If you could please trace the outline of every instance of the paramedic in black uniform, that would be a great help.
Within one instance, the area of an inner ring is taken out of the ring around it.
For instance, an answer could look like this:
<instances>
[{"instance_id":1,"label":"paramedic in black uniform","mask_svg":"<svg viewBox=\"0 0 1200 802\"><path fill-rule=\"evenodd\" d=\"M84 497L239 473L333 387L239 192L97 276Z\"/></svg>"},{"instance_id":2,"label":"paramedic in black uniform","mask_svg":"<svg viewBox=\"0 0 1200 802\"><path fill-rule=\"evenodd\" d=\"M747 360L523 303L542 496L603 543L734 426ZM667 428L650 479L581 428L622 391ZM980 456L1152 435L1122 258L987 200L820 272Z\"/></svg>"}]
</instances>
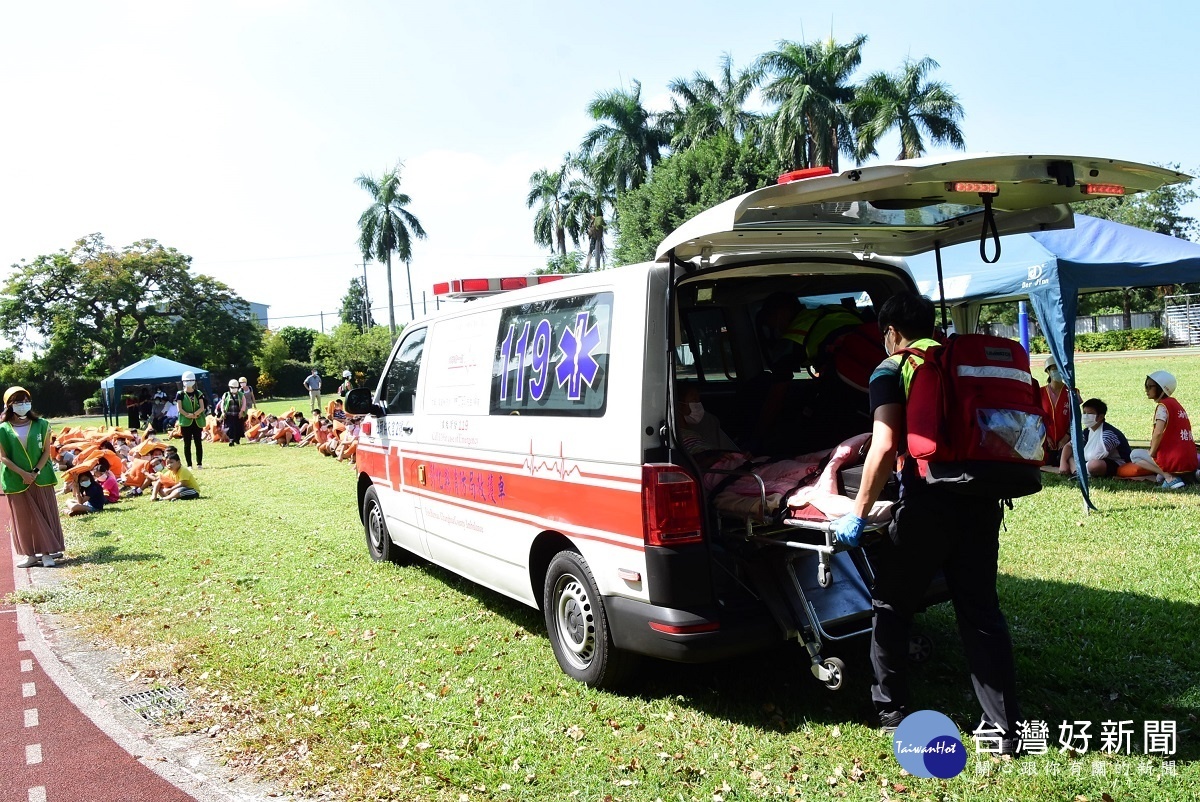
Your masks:
<instances>
[{"instance_id":1,"label":"paramedic in black uniform","mask_svg":"<svg viewBox=\"0 0 1200 802\"><path fill-rule=\"evenodd\" d=\"M900 499L894 509L893 522L876 558L871 653L874 675L872 698L882 728L891 732L908 712L907 664L911 623L936 572L942 570L951 595L976 695L984 712L978 735L988 734L1004 753L1015 753L1018 712L1012 643L996 590L999 531L1003 512L997 500L965 495L924 481L916 473L913 459L899 465ZM834 523L837 541L855 547L862 535L864 517L897 466L897 455L905 441L905 404L913 369L899 355L886 358L871 375L869 394L873 434L853 512ZM932 301L906 292L886 300L877 317L888 355L908 346L923 349L930 346L936 318Z\"/></svg>"}]
</instances>

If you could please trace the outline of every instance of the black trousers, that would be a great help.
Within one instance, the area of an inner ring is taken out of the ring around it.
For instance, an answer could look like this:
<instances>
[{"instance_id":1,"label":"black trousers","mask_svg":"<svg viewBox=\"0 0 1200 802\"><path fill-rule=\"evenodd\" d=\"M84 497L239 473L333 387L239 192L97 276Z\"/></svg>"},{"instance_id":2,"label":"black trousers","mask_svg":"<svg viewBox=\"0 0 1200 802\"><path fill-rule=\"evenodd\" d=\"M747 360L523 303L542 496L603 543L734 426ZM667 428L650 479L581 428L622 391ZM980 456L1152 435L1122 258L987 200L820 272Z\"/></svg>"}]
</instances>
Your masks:
<instances>
[{"instance_id":1,"label":"black trousers","mask_svg":"<svg viewBox=\"0 0 1200 802\"><path fill-rule=\"evenodd\" d=\"M201 434L203 430L199 425L187 425L180 427L183 435L183 447L186 464L189 468L192 467L192 459L191 446L194 441L195 444L197 464L203 465L203 450Z\"/></svg>"},{"instance_id":2,"label":"black trousers","mask_svg":"<svg viewBox=\"0 0 1200 802\"><path fill-rule=\"evenodd\" d=\"M907 664L912 617L923 606L923 599L932 579L940 569L947 582L975 691L987 723L1001 727L1008 733L1014 733L1019 716L1012 645L1007 623L1000 608L996 587L999 534L1003 513L998 501L971 497L927 486L905 493L895 512L891 541L884 542L875 558L876 584L873 593L873 622L871 656L874 672L872 697L877 710L884 712L908 706Z\"/></svg>"}]
</instances>

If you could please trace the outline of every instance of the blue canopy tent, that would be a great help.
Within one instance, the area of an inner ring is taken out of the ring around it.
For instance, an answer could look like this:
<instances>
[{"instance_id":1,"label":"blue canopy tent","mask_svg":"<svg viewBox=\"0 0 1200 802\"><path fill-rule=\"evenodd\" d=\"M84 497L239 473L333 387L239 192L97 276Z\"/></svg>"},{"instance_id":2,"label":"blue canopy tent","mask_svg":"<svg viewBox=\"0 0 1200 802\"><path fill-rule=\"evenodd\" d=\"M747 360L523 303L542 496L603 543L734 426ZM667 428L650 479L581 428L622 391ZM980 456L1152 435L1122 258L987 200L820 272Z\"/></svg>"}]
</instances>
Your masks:
<instances>
[{"instance_id":1,"label":"blue canopy tent","mask_svg":"<svg viewBox=\"0 0 1200 802\"><path fill-rule=\"evenodd\" d=\"M149 387L166 384L177 386L184 372L189 371L195 373L198 386L203 389L206 398L211 398L212 390L208 371L155 355L141 360L101 380L102 399L106 424L110 418L115 422L121 410L118 403L126 389L144 386Z\"/></svg>"},{"instance_id":2,"label":"blue canopy tent","mask_svg":"<svg viewBox=\"0 0 1200 802\"><path fill-rule=\"evenodd\" d=\"M971 332L977 327L981 304L1028 298L1033 304L1051 353L1061 368L1067 386L1075 387L1074 361L1075 323L1080 292L1194 282L1200 281L1200 244L1088 216L1075 215L1075 228L1004 236L999 261L991 265L981 261L978 242L944 248L941 253L946 304L953 308L952 315L957 332ZM906 260L922 294L938 301L939 291L935 255L923 254ZM1078 408L1072 408L1074 451L1082 454L1082 436ZM1092 509L1085 468L1080 464L1079 479L1086 507Z\"/></svg>"}]
</instances>

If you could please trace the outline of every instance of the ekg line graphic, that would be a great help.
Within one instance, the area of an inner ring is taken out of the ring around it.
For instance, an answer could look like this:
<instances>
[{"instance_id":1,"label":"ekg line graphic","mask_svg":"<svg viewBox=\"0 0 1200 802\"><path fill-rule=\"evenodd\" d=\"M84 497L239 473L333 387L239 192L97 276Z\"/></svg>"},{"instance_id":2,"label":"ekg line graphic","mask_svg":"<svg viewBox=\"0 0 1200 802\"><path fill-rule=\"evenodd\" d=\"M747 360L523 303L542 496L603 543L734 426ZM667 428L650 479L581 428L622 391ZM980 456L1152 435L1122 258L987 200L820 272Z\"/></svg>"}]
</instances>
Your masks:
<instances>
[{"instance_id":1,"label":"ekg line graphic","mask_svg":"<svg viewBox=\"0 0 1200 802\"><path fill-rule=\"evenodd\" d=\"M532 440L531 439L528 455L522 463L523 469L533 476L543 471L555 472L560 480L572 475L582 476L581 471L577 464L573 464L568 468L560 440L560 454L558 459L548 462L544 460L538 462L533 452Z\"/></svg>"}]
</instances>

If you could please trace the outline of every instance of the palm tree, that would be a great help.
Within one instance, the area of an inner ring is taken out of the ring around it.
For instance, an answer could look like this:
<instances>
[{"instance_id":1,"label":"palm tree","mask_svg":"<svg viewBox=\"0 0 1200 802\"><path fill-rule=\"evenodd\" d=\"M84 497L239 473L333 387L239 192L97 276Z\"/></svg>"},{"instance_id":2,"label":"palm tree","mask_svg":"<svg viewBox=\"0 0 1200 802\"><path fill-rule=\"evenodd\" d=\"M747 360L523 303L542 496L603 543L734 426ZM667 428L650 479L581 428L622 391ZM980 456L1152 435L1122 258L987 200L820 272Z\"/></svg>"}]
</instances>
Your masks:
<instances>
[{"instance_id":1,"label":"palm tree","mask_svg":"<svg viewBox=\"0 0 1200 802\"><path fill-rule=\"evenodd\" d=\"M660 160L662 148L668 144L668 136L643 106L641 100L641 83L635 80L631 92L620 89L598 95L588 106L589 113L600 123L584 137L581 146L583 155L594 158L596 174L617 193L640 186L648 178L650 170Z\"/></svg>"},{"instance_id":2,"label":"palm tree","mask_svg":"<svg viewBox=\"0 0 1200 802\"><path fill-rule=\"evenodd\" d=\"M872 74L860 86L853 110L857 139L856 156L860 161L875 154L878 141L895 127L899 129L901 146L898 159L915 159L927 151L922 132L928 133L930 141L963 150L965 142L958 124L964 114L956 96L945 83L926 81L927 74L940 66L933 59L926 57L918 61L906 60L900 72L894 75L883 72Z\"/></svg>"},{"instance_id":3,"label":"palm tree","mask_svg":"<svg viewBox=\"0 0 1200 802\"><path fill-rule=\"evenodd\" d=\"M564 156L563 165L556 171L541 169L531 174L529 182L530 190L526 199L527 209L540 204L534 220L534 239L536 244L555 250L561 255L566 254L566 241L569 228L579 228L569 224L567 211L569 200L568 189L575 162L573 156L569 153ZM573 236L573 241L577 246L579 237Z\"/></svg>"},{"instance_id":4,"label":"palm tree","mask_svg":"<svg viewBox=\"0 0 1200 802\"><path fill-rule=\"evenodd\" d=\"M840 44L831 39L815 43L780 42L777 50L762 54L755 64L759 78L766 81L762 91L764 99L779 105L772 122L771 139L779 157L789 167L826 165L837 172L839 151L854 155L854 144L850 126L849 107L854 98L854 88L848 79L861 62L861 51L867 40L866 35L859 35L848 43Z\"/></svg>"},{"instance_id":5,"label":"palm tree","mask_svg":"<svg viewBox=\"0 0 1200 802\"><path fill-rule=\"evenodd\" d=\"M372 196L372 204L360 217L358 223L360 231L359 248L365 260L385 261L387 270L389 325L392 338L396 336L391 259L393 251L405 264L410 304L410 320L415 318L410 269L412 237L424 239L426 234L418 219L405 208L411 201L410 197L400 191L400 172L403 165L399 165L377 178L363 174L355 182Z\"/></svg>"},{"instance_id":6,"label":"palm tree","mask_svg":"<svg viewBox=\"0 0 1200 802\"><path fill-rule=\"evenodd\" d=\"M582 157L575 162L579 177L571 181L568 191L568 232L576 243L585 235L588 243L583 270L588 271L594 260L595 269L602 270L606 254L605 236L616 205L616 192L606 183L595 161Z\"/></svg>"},{"instance_id":7,"label":"palm tree","mask_svg":"<svg viewBox=\"0 0 1200 802\"><path fill-rule=\"evenodd\" d=\"M659 117L662 127L672 131L671 147L676 150L688 148L721 132L727 132L734 141L738 141L760 121L758 115L745 110L744 105L750 93L755 87L756 73L750 69L735 75L731 54L722 54L718 79L714 80L700 71L695 72L691 79L677 78L668 85L671 92L679 98L671 97L672 109Z\"/></svg>"}]
</instances>

